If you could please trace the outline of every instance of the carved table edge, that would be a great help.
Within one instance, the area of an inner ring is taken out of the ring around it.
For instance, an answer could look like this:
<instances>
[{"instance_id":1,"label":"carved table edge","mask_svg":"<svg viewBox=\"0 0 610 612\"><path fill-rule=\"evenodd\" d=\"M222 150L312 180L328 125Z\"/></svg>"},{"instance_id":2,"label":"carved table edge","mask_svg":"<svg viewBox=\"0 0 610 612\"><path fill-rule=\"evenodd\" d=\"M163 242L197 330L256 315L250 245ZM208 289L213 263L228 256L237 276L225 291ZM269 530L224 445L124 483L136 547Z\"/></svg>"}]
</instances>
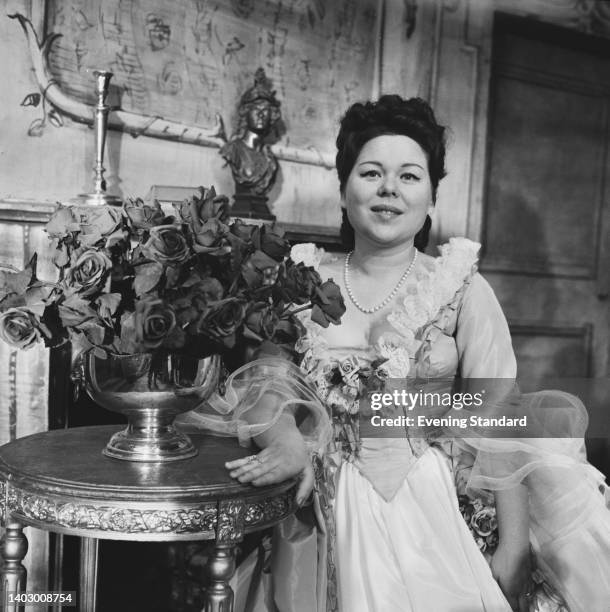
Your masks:
<instances>
[{"instance_id":1,"label":"carved table edge","mask_svg":"<svg viewBox=\"0 0 610 612\"><path fill-rule=\"evenodd\" d=\"M131 502L127 504L116 501L86 499L35 492L20 487L9 480L0 479L0 515L4 525L10 516L24 525L61 533L106 539L144 540L148 541L214 539L221 543L237 542L248 532L261 530L279 522L296 510L295 493L296 485L266 498L250 499L239 497L221 500L177 504L168 501L156 506L149 502Z\"/></svg>"}]
</instances>

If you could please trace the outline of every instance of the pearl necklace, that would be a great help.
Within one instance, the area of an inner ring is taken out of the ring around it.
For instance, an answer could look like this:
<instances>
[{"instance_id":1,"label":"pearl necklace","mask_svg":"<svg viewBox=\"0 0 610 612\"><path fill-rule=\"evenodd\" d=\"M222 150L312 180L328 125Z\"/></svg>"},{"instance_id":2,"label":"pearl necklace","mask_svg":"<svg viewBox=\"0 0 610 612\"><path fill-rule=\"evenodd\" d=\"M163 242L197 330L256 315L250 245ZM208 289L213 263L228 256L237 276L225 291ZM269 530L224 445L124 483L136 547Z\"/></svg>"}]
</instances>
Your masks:
<instances>
[{"instance_id":1,"label":"pearl necklace","mask_svg":"<svg viewBox=\"0 0 610 612\"><path fill-rule=\"evenodd\" d=\"M412 260L409 266L402 275L398 282L387 297L380 303L375 306L368 308L363 307L356 298L353 293L349 281L349 264L353 251L350 252L346 255L344 265L344 283L349 297L351 301L357 309L366 314L371 314L376 312L386 306L393 299L400 288L413 268L416 262L418 253L417 249L416 249Z\"/></svg>"}]
</instances>

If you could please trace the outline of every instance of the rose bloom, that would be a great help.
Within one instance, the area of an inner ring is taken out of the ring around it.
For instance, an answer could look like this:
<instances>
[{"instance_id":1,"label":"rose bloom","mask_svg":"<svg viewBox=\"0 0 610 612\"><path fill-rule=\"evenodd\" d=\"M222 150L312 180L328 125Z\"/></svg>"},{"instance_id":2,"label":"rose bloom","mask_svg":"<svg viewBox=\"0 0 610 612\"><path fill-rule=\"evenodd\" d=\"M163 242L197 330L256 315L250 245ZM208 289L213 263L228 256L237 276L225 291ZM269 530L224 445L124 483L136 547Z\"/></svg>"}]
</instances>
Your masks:
<instances>
[{"instance_id":1,"label":"rose bloom","mask_svg":"<svg viewBox=\"0 0 610 612\"><path fill-rule=\"evenodd\" d=\"M100 289L112 267L112 262L108 256L102 251L95 249L88 249L78 255L73 265L67 270L65 279L64 281L67 287L76 289L82 296L88 296L93 294Z\"/></svg>"},{"instance_id":2,"label":"rose bloom","mask_svg":"<svg viewBox=\"0 0 610 612\"><path fill-rule=\"evenodd\" d=\"M288 241L273 232L265 230L263 226L260 231L260 250L277 262L281 262L290 254L290 245Z\"/></svg>"},{"instance_id":3,"label":"rose bloom","mask_svg":"<svg viewBox=\"0 0 610 612\"><path fill-rule=\"evenodd\" d=\"M241 219L235 219L230 229L230 233L245 242L249 242L256 227L255 225L249 224L244 223Z\"/></svg>"},{"instance_id":4,"label":"rose bloom","mask_svg":"<svg viewBox=\"0 0 610 612\"><path fill-rule=\"evenodd\" d=\"M311 319L326 329L331 322L336 325L340 324L340 320L346 309L344 301L339 287L332 281L326 281L319 287L315 291L311 301L313 306Z\"/></svg>"},{"instance_id":5,"label":"rose bloom","mask_svg":"<svg viewBox=\"0 0 610 612\"><path fill-rule=\"evenodd\" d=\"M310 301L316 287L322 283L319 273L301 263L286 268L283 285L283 288L286 293L289 300L295 304L304 304Z\"/></svg>"},{"instance_id":6,"label":"rose bloom","mask_svg":"<svg viewBox=\"0 0 610 612\"><path fill-rule=\"evenodd\" d=\"M359 364L356 358L352 356L345 359L339 363L339 369L341 373L344 383L350 383L358 379L358 374L360 369Z\"/></svg>"},{"instance_id":7,"label":"rose bloom","mask_svg":"<svg viewBox=\"0 0 610 612\"><path fill-rule=\"evenodd\" d=\"M73 212L72 207L66 206L59 204L46 225L45 230L50 238L59 239L64 238L66 234L72 231L78 231L79 227Z\"/></svg>"},{"instance_id":8,"label":"rose bloom","mask_svg":"<svg viewBox=\"0 0 610 612\"><path fill-rule=\"evenodd\" d=\"M199 320L196 327L197 333L201 333L206 335L213 339L221 342L228 348L232 348L235 343L235 335L238 329L243 322L245 314L245 304L236 298L230 298L221 301L211 307Z\"/></svg>"},{"instance_id":9,"label":"rose bloom","mask_svg":"<svg viewBox=\"0 0 610 612\"><path fill-rule=\"evenodd\" d=\"M203 253L214 251L224 246L225 238L229 232L228 226L217 219L211 218L201 223L197 228L193 228L193 247L196 252Z\"/></svg>"},{"instance_id":10,"label":"rose bloom","mask_svg":"<svg viewBox=\"0 0 610 612\"><path fill-rule=\"evenodd\" d=\"M191 294L193 302L199 303L201 307L206 304L219 300L223 297L224 289L221 283L216 278L208 277L199 281L190 287L189 293Z\"/></svg>"},{"instance_id":11,"label":"rose bloom","mask_svg":"<svg viewBox=\"0 0 610 612\"><path fill-rule=\"evenodd\" d=\"M495 508L485 507L474 513L470 522L471 526L476 533L482 537L488 537L497 527L497 521Z\"/></svg>"},{"instance_id":12,"label":"rose bloom","mask_svg":"<svg viewBox=\"0 0 610 612\"><path fill-rule=\"evenodd\" d=\"M275 312L272 307L268 306L267 307L259 308L250 312L247 316L245 322L246 327L259 336L270 339L274 336L277 326L280 322L278 316Z\"/></svg>"},{"instance_id":13,"label":"rose bloom","mask_svg":"<svg viewBox=\"0 0 610 612\"><path fill-rule=\"evenodd\" d=\"M224 222L228 217L228 198L223 195L216 195L214 187L209 188L199 187L199 196L193 195L190 199L174 205L181 220L195 228L200 223L212 218L216 218Z\"/></svg>"},{"instance_id":14,"label":"rose bloom","mask_svg":"<svg viewBox=\"0 0 610 612\"><path fill-rule=\"evenodd\" d=\"M0 315L0 338L9 344L19 349L30 349L42 336L39 322L37 317L26 308L19 307L9 309Z\"/></svg>"},{"instance_id":15,"label":"rose bloom","mask_svg":"<svg viewBox=\"0 0 610 612\"><path fill-rule=\"evenodd\" d=\"M140 198L135 199L129 198L124 202L124 210L133 227L140 230L147 229L157 226L163 223L164 218L164 214L157 199L152 203L145 202Z\"/></svg>"},{"instance_id":16,"label":"rose bloom","mask_svg":"<svg viewBox=\"0 0 610 612\"><path fill-rule=\"evenodd\" d=\"M135 333L137 342L149 350L158 348L172 331L176 324L176 318L174 312L170 306L166 304L160 299L149 298L141 300L136 303L135 318Z\"/></svg>"},{"instance_id":17,"label":"rose bloom","mask_svg":"<svg viewBox=\"0 0 610 612\"><path fill-rule=\"evenodd\" d=\"M142 247L143 253L148 257L153 260L166 265L173 264L182 263L190 257L190 250L185 238L179 228L173 225L164 225L155 227L151 229L149 238Z\"/></svg>"},{"instance_id":18,"label":"rose bloom","mask_svg":"<svg viewBox=\"0 0 610 612\"><path fill-rule=\"evenodd\" d=\"M118 208L114 208L106 206L97 206L84 205L71 207L80 226L81 233L85 235L92 234L96 235L101 234L104 238L118 229L123 219L121 210Z\"/></svg>"},{"instance_id":19,"label":"rose bloom","mask_svg":"<svg viewBox=\"0 0 610 612\"><path fill-rule=\"evenodd\" d=\"M177 325L184 329L189 324L197 320L201 313L207 312L208 305L218 301L223 297L224 289L220 281L212 277L208 277L198 281L188 288L188 293L180 298L176 298L172 301L172 305L175 311L177 320Z\"/></svg>"},{"instance_id":20,"label":"rose bloom","mask_svg":"<svg viewBox=\"0 0 610 612\"><path fill-rule=\"evenodd\" d=\"M241 266L242 275L249 288L254 288L262 286L270 286L274 284L277 279L279 271L279 266L275 260L260 250L255 250Z\"/></svg>"}]
</instances>

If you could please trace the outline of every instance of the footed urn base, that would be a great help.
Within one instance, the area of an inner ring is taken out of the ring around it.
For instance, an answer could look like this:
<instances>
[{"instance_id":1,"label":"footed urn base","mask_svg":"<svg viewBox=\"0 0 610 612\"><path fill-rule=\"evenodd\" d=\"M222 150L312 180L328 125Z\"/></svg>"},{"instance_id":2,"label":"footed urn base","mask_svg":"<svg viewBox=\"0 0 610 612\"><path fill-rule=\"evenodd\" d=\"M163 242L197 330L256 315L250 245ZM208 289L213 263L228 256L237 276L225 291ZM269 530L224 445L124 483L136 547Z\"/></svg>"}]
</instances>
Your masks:
<instances>
[{"instance_id":1,"label":"footed urn base","mask_svg":"<svg viewBox=\"0 0 610 612\"><path fill-rule=\"evenodd\" d=\"M197 455L196 449L187 435L177 430L172 426L168 426L165 430L152 432L144 429L137 429L131 426L113 435L104 449L103 454L111 458L133 461L156 462L165 462L186 459Z\"/></svg>"}]
</instances>

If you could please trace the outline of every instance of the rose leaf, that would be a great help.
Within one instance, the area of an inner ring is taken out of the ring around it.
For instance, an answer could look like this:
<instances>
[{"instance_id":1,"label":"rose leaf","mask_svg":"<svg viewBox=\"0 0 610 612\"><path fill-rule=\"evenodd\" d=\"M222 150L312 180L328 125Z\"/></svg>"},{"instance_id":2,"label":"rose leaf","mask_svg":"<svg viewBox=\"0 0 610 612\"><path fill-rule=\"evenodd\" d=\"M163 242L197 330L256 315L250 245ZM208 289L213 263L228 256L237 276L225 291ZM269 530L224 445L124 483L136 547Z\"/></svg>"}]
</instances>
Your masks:
<instances>
[{"instance_id":1,"label":"rose leaf","mask_svg":"<svg viewBox=\"0 0 610 612\"><path fill-rule=\"evenodd\" d=\"M141 264L135 267L135 274L134 289L137 296L140 296L150 291L156 287L160 280L163 274L164 266L156 262L150 262L152 263Z\"/></svg>"},{"instance_id":2,"label":"rose leaf","mask_svg":"<svg viewBox=\"0 0 610 612\"><path fill-rule=\"evenodd\" d=\"M104 318L110 318L116 311L121 301L121 294L115 293L111 293L109 294L104 294L97 299L99 307L100 316Z\"/></svg>"},{"instance_id":3,"label":"rose leaf","mask_svg":"<svg viewBox=\"0 0 610 612\"><path fill-rule=\"evenodd\" d=\"M96 323L89 323L82 329L86 337L92 344L97 346L103 343L105 332L104 327Z\"/></svg>"}]
</instances>

